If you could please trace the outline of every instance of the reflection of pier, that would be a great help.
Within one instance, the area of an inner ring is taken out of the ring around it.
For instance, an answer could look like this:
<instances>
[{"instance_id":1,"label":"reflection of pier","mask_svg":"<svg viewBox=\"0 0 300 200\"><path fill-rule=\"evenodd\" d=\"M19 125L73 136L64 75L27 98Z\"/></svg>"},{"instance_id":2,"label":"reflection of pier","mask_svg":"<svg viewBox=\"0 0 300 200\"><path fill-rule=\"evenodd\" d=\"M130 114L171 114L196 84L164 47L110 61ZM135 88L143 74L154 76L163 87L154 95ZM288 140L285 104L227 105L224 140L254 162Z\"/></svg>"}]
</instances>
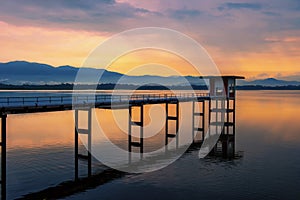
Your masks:
<instances>
[{"instance_id":1,"label":"reflection of pier","mask_svg":"<svg viewBox=\"0 0 300 200\"><path fill-rule=\"evenodd\" d=\"M88 176L92 177L92 156L91 152L92 140L92 109L128 109L129 116L128 129L128 151L131 152L138 147L142 157L144 150L144 106L151 104L164 104L166 116L165 127L165 143L167 146L170 140L176 140L176 148L178 148L179 142L179 107L181 102L192 102L192 132L191 134L194 139L194 143L199 143L209 150L210 155L221 155L224 157L233 157L235 150L235 93L236 79L244 77L228 76L222 77L203 77L210 79L209 92L205 93L160 94L117 95L95 95L81 94L70 96L55 96L33 97L0 97L1 133L1 183L2 199L6 199L6 129L7 125L6 121L7 115L56 111L75 110L75 181L79 181L79 160L86 160L88 163ZM79 134L87 134L87 154L79 154L78 148L79 144ZM87 116L88 126L84 128L78 126L79 117L81 112L86 112ZM139 127L139 137L133 137L131 129L135 126ZM171 106L175 107L175 116L168 113ZM171 133L169 127L172 122L175 127L175 132ZM139 109L139 112L132 112L133 108ZM207 114L206 110L210 111ZM138 114L138 116L133 115Z\"/></svg>"}]
</instances>

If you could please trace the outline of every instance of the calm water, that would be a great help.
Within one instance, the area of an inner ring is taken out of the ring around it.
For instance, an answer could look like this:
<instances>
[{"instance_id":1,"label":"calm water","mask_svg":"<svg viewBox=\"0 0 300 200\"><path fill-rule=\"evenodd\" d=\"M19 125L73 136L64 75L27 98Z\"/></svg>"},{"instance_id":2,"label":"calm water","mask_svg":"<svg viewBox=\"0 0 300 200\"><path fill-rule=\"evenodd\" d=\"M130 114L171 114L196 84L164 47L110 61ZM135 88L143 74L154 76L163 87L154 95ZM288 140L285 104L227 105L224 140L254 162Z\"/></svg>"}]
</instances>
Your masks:
<instances>
[{"instance_id":1,"label":"calm water","mask_svg":"<svg viewBox=\"0 0 300 200\"><path fill-rule=\"evenodd\" d=\"M93 189L71 196L65 199L183 199L294 199L300 199L300 125L299 121L300 105L300 91L239 91L237 95L236 148L241 158L229 161L217 159L198 159L198 151L191 151L169 166L158 171L134 175L127 175L123 178L117 179ZM19 115L8 116L8 181L7 185L8 199L13 199L29 193L38 191L65 181L73 179L74 169L73 152L74 136L73 138L74 125L72 111L48 113ZM109 139L122 148L127 149L127 136L122 129L127 126L127 114L125 110L119 111L118 115L122 116L121 129L114 126L113 117L111 111L105 110L97 110L97 118L101 123L105 130ZM146 123L150 123L152 117L154 125L147 128L145 134L151 134L151 130L163 121L163 109L159 106L147 107ZM146 151L150 151L163 145L164 141L163 131L145 141ZM189 117L184 121L182 134L187 133L183 138L182 143L188 141L191 128ZM182 105L181 114L187 116L190 111L190 104ZM96 163L94 167L94 173L101 172L105 167ZM85 174L85 165L81 163L81 174ZM101 138L95 138L95 143L101 145Z\"/></svg>"}]
</instances>

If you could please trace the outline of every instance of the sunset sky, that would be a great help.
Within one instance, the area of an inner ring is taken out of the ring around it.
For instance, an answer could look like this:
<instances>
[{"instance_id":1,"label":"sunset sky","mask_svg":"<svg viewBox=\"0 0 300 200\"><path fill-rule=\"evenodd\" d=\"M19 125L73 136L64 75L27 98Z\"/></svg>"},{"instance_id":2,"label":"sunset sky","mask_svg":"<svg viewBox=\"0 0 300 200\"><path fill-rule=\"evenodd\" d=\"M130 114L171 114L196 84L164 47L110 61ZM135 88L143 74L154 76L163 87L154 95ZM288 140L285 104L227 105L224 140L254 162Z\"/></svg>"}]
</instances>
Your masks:
<instances>
[{"instance_id":1,"label":"sunset sky","mask_svg":"<svg viewBox=\"0 0 300 200\"><path fill-rule=\"evenodd\" d=\"M250 79L259 78L274 77L289 80L300 80L300 0L288 0L232 1L208 0L207 1L191 0L107 0L96 1L92 0L53 0L49 1L37 0L10 0L1 2L0 11L0 62L7 62L17 60L24 60L49 64L54 66L69 65L80 67L91 51L106 39L115 34L129 29L150 26L174 29L189 36L201 44L209 53L223 74L232 74L243 75ZM184 61L175 62L172 55L163 55L151 52L136 52L115 63L117 71L123 72L122 67L144 64L139 61L149 57L168 66L168 61L173 60L174 68L184 68ZM194 75L193 71L183 70L183 73ZM167 62L161 61L163 56Z\"/></svg>"}]
</instances>

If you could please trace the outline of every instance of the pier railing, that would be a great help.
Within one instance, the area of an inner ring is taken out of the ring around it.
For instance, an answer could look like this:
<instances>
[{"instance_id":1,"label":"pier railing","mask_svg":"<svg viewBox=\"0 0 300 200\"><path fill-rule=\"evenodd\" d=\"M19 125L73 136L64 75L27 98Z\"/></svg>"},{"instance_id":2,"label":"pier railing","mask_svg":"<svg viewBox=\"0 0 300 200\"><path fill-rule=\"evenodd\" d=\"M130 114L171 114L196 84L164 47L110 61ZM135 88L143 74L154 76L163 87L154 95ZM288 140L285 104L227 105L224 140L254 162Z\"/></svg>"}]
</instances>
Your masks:
<instances>
[{"instance_id":1,"label":"pier railing","mask_svg":"<svg viewBox=\"0 0 300 200\"><path fill-rule=\"evenodd\" d=\"M0 107L14 107L35 106L58 105L62 105L76 103L74 104L97 103L115 103L122 102L141 101L145 102L149 101L158 100L182 100L203 97L209 97L209 93L201 92L203 93L189 93L167 94L141 94L125 95L103 94L96 95L92 94L85 94L65 95L57 96L59 95L53 96L20 96L0 97Z\"/></svg>"}]
</instances>

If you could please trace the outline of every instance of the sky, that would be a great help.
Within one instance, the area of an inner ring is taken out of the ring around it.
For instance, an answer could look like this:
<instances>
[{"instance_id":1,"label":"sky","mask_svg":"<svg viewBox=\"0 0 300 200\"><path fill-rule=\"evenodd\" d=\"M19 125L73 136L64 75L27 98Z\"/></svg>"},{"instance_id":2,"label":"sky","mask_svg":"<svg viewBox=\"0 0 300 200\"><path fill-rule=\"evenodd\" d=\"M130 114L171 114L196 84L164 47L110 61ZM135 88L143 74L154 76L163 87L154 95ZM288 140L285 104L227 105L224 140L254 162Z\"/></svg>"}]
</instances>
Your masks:
<instances>
[{"instance_id":1,"label":"sky","mask_svg":"<svg viewBox=\"0 0 300 200\"><path fill-rule=\"evenodd\" d=\"M8 1L2 0L0 8L0 62L6 62L20 60L50 64L54 66L69 65L80 67L93 49L110 37L121 32L134 28L151 27L159 27L172 29L187 35L202 45L207 51L217 65L222 74L230 74L243 75L250 79L273 77L289 80L300 80L300 0L294 0L225 1L215 0L171 0L103 0L99 1L93 0L53 0L49 1L33 0L12 0ZM121 58L114 63L113 71L123 72L136 65L147 65L147 62L160 62L164 65L171 65L186 75L193 75L194 72L188 63L165 53L146 51L144 52L135 52ZM139 74L156 74L158 70L154 67L149 67L149 71L140 70Z\"/></svg>"}]
</instances>

